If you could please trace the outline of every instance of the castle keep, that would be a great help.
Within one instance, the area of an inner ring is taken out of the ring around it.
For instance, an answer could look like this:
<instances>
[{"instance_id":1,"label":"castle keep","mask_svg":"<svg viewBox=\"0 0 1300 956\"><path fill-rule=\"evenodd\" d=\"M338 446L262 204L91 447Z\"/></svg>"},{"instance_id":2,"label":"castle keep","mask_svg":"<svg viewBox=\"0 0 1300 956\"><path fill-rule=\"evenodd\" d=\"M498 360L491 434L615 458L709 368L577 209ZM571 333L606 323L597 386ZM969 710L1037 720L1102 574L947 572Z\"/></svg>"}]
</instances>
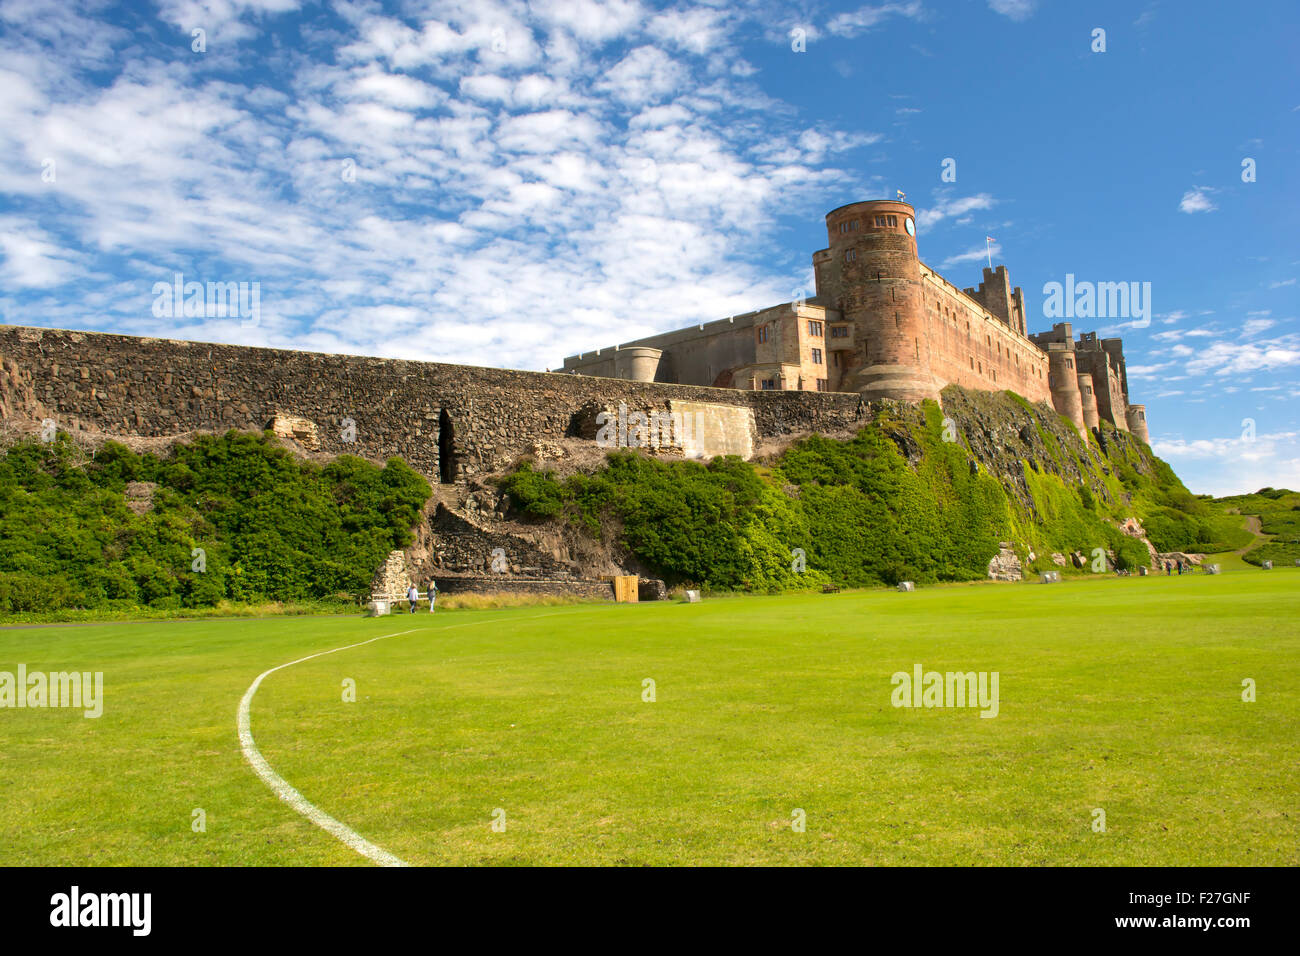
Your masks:
<instances>
[{"instance_id":1,"label":"castle keep","mask_svg":"<svg viewBox=\"0 0 1300 956\"><path fill-rule=\"evenodd\" d=\"M1029 334L1023 291L1011 286L1006 266L985 270L979 288L958 289L918 258L914 208L906 202L882 200L851 203L827 213L828 248L813 253L816 294L812 297L563 359L566 373L629 380L759 391L852 392L869 399L934 400L948 383L979 390L1011 390L1034 402L1047 402L1083 432L1105 421L1150 443L1144 405L1130 404L1121 340L1084 332L1075 342L1070 323L1055 324L1050 332Z\"/></svg>"}]
</instances>

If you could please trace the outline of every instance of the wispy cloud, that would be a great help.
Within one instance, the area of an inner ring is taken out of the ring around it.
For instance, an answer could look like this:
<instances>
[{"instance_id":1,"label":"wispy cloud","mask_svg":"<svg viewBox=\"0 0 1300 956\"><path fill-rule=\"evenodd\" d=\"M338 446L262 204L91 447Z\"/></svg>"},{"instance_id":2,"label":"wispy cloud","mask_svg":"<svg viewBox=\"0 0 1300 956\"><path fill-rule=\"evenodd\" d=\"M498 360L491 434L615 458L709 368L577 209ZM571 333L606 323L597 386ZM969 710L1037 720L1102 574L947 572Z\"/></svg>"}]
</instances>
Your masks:
<instances>
[{"instance_id":1,"label":"wispy cloud","mask_svg":"<svg viewBox=\"0 0 1300 956\"><path fill-rule=\"evenodd\" d=\"M1196 349L1188 357L1186 368L1189 374L1211 374L1222 376L1259 371L1270 371L1300 364L1300 343L1295 336L1286 336L1270 341L1252 343L1217 341Z\"/></svg>"},{"instance_id":2,"label":"wispy cloud","mask_svg":"<svg viewBox=\"0 0 1300 956\"><path fill-rule=\"evenodd\" d=\"M962 197L955 197L946 193L936 194L936 199L932 205L917 208L917 225L919 231L926 232L946 218L961 217L971 212L990 209L998 202L989 193L983 193Z\"/></svg>"},{"instance_id":3,"label":"wispy cloud","mask_svg":"<svg viewBox=\"0 0 1300 956\"><path fill-rule=\"evenodd\" d=\"M990 9L1015 21L1021 21L1026 19L1034 13L1037 6L1037 0L987 0Z\"/></svg>"},{"instance_id":4,"label":"wispy cloud","mask_svg":"<svg viewBox=\"0 0 1300 956\"><path fill-rule=\"evenodd\" d=\"M1186 192L1181 199L1179 206L1180 211L1189 214L1214 211L1218 208L1210 199L1209 194L1214 191L1211 187L1196 186Z\"/></svg>"},{"instance_id":5,"label":"wispy cloud","mask_svg":"<svg viewBox=\"0 0 1300 956\"><path fill-rule=\"evenodd\" d=\"M831 19L827 25L828 31L836 36L851 38L870 30L892 17L918 19L923 16L923 8L919 0L911 0L911 2L898 2L864 6L852 12L839 14Z\"/></svg>"},{"instance_id":6,"label":"wispy cloud","mask_svg":"<svg viewBox=\"0 0 1300 956\"><path fill-rule=\"evenodd\" d=\"M990 254L994 257L1000 256L1002 250L1000 244L994 243L989 247L982 246L974 247L965 252L950 256L942 261L941 267L946 268L970 262L981 261L986 261Z\"/></svg>"}]
</instances>

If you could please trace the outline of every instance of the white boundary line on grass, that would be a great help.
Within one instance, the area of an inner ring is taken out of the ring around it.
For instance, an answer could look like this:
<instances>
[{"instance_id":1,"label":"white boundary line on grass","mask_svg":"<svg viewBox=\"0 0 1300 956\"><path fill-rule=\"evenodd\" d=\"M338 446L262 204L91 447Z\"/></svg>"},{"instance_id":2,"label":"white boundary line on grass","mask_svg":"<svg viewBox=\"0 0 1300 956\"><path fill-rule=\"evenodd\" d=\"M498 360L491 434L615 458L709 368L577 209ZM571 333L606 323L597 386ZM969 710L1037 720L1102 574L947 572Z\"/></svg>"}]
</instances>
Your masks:
<instances>
[{"instance_id":1,"label":"white boundary line on grass","mask_svg":"<svg viewBox=\"0 0 1300 956\"><path fill-rule=\"evenodd\" d=\"M251 730L251 703L256 692L265 678L277 671L305 661L362 646L384 639L430 629L426 628L415 628L373 638L342 647L316 653L267 669L255 679L240 701L237 712L238 737L243 754L255 772L283 802L317 826L333 835L351 849L382 866L404 867L410 865L383 848L367 840L349 827L318 808L307 799L272 768L257 748ZM492 622L488 621L474 621L437 628L437 632ZM577 612L565 611L517 619L524 620L563 615Z\"/></svg>"}]
</instances>

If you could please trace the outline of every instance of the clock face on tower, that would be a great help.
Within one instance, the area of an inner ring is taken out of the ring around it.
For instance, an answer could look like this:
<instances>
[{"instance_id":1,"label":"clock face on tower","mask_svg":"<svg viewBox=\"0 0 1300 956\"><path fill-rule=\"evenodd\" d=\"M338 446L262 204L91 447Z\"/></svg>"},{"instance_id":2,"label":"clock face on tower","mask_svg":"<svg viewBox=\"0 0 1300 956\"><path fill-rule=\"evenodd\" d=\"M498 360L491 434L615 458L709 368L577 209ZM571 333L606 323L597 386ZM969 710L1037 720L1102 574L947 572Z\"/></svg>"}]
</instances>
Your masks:
<instances>
[{"instance_id":1,"label":"clock face on tower","mask_svg":"<svg viewBox=\"0 0 1300 956\"><path fill-rule=\"evenodd\" d=\"M915 236L915 226L912 218L908 216L905 220L905 227L909 236Z\"/></svg>"}]
</instances>

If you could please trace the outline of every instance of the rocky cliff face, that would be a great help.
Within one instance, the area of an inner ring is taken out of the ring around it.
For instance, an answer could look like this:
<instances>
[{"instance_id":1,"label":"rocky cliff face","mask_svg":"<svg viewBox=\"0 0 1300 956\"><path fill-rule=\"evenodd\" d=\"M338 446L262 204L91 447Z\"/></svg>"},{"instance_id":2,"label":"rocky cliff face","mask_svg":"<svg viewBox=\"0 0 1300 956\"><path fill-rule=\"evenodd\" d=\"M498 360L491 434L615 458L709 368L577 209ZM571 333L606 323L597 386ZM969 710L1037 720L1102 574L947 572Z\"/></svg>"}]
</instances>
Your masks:
<instances>
[{"instance_id":1,"label":"rocky cliff face","mask_svg":"<svg viewBox=\"0 0 1300 956\"><path fill-rule=\"evenodd\" d=\"M1154 457L1147 446L1131 435L1105 424L1085 442L1069 421L1044 404L1032 405L1006 392L986 393L950 386L942 394L943 415L952 422L955 439L967 448L979 466L1000 480L1028 510L1037 508L1027 478L1028 471L1054 475L1070 486L1085 485L1097 499L1116 506L1112 485L1104 480L1114 474L1117 461L1127 462L1139 473L1149 475L1154 472Z\"/></svg>"}]
</instances>

